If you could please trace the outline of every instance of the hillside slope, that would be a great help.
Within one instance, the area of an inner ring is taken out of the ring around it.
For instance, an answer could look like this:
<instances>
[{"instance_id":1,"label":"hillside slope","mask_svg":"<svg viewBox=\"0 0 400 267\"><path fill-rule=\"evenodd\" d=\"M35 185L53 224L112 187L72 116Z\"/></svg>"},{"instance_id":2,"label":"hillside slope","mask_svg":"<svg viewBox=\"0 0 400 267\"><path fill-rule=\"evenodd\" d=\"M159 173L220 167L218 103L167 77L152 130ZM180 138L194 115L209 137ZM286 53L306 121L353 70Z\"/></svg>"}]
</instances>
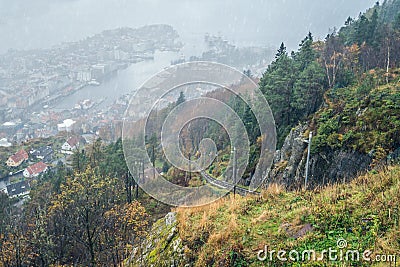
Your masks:
<instances>
[{"instance_id":1,"label":"hillside slope","mask_svg":"<svg viewBox=\"0 0 400 267\"><path fill-rule=\"evenodd\" d=\"M146 253L142 255L135 250L136 254L128 260L129 266L336 266L340 263L344 266L394 266L393 255L397 255L397 263L400 259L400 166L393 166L379 172L372 172L359 177L349 184L338 184L319 190L303 192L288 192L276 185L272 186L259 197L228 197L208 206L188 209L178 208L176 212L177 222L165 224L164 219L158 222L145 243ZM270 251L286 250L287 262L279 260L276 251L271 258L263 253L266 248ZM337 250L338 260L332 261L326 253L324 260L320 260L323 250ZM302 251L315 250L317 260L302 259ZM355 250L361 254L359 262L349 254L346 262L347 253ZM371 255L367 253L369 261L363 259L363 252L371 250ZM386 262L377 262L378 257L386 258ZM299 261L292 261L298 257L292 250L299 252ZM341 250L343 254L343 261L339 261ZM147 240L157 240L152 243Z\"/></svg>"},{"instance_id":2,"label":"hillside slope","mask_svg":"<svg viewBox=\"0 0 400 267\"><path fill-rule=\"evenodd\" d=\"M345 88L334 88L327 91L325 95L325 104L306 122L294 128L284 142L283 146L276 154L273 168L269 175L268 183L279 183L290 189L295 189L303 187L307 150L307 145L303 140L307 139L310 131L314 134L312 145L310 163L310 187L323 186L345 180L349 181L360 173L391 161L398 161L400 149L400 102L399 69L392 69L389 73L390 77L388 83L382 70L372 70L365 74L359 83Z\"/></svg>"}]
</instances>

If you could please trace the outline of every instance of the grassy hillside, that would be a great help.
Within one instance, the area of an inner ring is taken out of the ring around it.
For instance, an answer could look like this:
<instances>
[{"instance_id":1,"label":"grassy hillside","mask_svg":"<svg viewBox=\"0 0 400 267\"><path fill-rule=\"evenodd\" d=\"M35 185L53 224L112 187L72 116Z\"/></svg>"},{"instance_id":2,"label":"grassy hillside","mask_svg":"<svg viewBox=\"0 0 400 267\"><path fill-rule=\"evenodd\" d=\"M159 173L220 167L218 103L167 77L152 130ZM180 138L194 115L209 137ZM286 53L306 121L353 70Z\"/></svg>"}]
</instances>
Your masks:
<instances>
[{"instance_id":1,"label":"grassy hillside","mask_svg":"<svg viewBox=\"0 0 400 267\"><path fill-rule=\"evenodd\" d=\"M279 261L275 255L271 262L269 258L263 262L257 259L257 253L268 245L270 251L283 249L287 251L296 250L300 252L313 249L317 252L317 258L324 249L338 249L338 240L346 240L348 246L342 251L355 250L362 252L369 249L373 252L370 258L374 259L378 254L390 255L397 254L397 263L400 259L400 167L395 165L379 172L375 171L359 177L349 184L338 184L310 192L286 192L278 186L272 186L259 197L228 197L209 206L189 209L177 208L179 236L185 249L186 260L197 266L338 266L339 261L329 261L327 255L324 261L286 262ZM340 262L345 266L395 266L384 263L359 261Z\"/></svg>"}]
</instances>

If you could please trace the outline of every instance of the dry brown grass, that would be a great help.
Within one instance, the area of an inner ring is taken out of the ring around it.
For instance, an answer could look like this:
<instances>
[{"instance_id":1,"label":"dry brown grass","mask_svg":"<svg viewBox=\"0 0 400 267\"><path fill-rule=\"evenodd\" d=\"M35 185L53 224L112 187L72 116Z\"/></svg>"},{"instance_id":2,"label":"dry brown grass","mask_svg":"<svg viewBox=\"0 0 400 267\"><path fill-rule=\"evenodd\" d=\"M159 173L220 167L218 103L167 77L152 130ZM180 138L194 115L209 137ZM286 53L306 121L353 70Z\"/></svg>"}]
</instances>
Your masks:
<instances>
[{"instance_id":1,"label":"dry brown grass","mask_svg":"<svg viewBox=\"0 0 400 267\"><path fill-rule=\"evenodd\" d=\"M264 200L273 199L275 198L286 191L283 185L274 183L272 184L270 184L266 189L262 191L261 195Z\"/></svg>"},{"instance_id":2,"label":"dry brown grass","mask_svg":"<svg viewBox=\"0 0 400 267\"><path fill-rule=\"evenodd\" d=\"M187 244L196 266L218 265L221 257L230 258L225 254L240 246L245 238L253 239L241 251L251 258L255 254L253 250L272 240L279 246L292 247L311 239L320 239L323 232L317 232L335 230L336 220L331 218L343 219L340 214L351 214L354 221L354 227L358 227L359 221L373 214L381 222L392 220L400 214L393 211L396 207L400 208L400 167L390 167L378 173L369 173L361 176L347 184L335 184L313 191L286 192L284 187L278 184L272 184L258 197L251 196L247 197L229 196L219 200L207 206L188 208L177 208L180 234L185 244ZM398 246L400 238L400 222L398 227L376 237L376 253L400 253ZM295 235L306 225L311 223L310 216L317 219L316 223L325 228L321 230L312 231L295 240L288 238ZM330 226L324 227L329 220ZM387 210L391 210L390 215Z\"/></svg>"}]
</instances>

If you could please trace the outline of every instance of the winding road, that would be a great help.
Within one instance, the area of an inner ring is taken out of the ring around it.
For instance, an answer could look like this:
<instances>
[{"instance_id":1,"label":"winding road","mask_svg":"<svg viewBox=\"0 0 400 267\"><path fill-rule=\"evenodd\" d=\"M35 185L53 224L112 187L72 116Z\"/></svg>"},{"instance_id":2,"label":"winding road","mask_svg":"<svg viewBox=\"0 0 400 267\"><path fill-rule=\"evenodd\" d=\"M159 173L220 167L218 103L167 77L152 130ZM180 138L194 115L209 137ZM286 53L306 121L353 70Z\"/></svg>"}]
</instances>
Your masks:
<instances>
[{"instance_id":1,"label":"winding road","mask_svg":"<svg viewBox=\"0 0 400 267\"><path fill-rule=\"evenodd\" d=\"M232 190L230 189L234 188L233 190L240 195L244 196L250 194L256 195L260 195L260 192L254 191L249 190L241 187L235 186L232 184L224 181L218 180L214 178L208 174L204 171L200 172L200 173L203 178L204 179L209 183L213 185L222 189L228 190Z\"/></svg>"}]
</instances>

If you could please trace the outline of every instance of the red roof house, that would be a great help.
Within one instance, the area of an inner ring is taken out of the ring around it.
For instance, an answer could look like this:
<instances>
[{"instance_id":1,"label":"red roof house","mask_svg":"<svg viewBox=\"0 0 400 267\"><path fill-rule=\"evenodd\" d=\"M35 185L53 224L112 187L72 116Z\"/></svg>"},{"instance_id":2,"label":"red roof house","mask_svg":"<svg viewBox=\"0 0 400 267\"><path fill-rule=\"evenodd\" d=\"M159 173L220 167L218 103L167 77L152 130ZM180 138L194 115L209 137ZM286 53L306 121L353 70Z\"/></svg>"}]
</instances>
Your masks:
<instances>
[{"instance_id":1,"label":"red roof house","mask_svg":"<svg viewBox=\"0 0 400 267\"><path fill-rule=\"evenodd\" d=\"M41 162L40 162L33 165L32 165L25 169L23 173L24 177L29 178L37 177L40 174L46 171L47 171L48 166L45 163Z\"/></svg>"},{"instance_id":2,"label":"red roof house","mask_svg":"<svg viewBox=\"0 0 400 267\"><path fill-rule=\"evenodd\" d=\"M6 162L7 166L13 167L17 167L21 165L25 160L28 160L29 156L27 152L26 151L22 149L15 154L10 157Z\"/></svg>"}]
</instances>

